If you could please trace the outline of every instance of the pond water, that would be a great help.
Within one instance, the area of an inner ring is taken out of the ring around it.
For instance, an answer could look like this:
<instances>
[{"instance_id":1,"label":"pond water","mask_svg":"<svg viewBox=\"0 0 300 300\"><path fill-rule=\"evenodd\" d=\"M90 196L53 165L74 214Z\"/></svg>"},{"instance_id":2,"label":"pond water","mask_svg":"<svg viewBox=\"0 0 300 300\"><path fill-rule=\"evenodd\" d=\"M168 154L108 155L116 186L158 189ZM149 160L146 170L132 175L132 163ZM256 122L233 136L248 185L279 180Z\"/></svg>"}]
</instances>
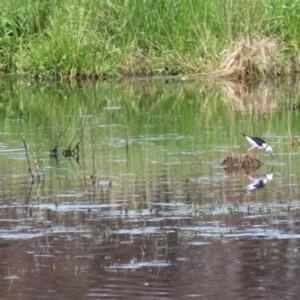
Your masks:
<instances>
[{"instance_id":1,"label":"pond water","mask_svg":"<svg viewBox=\"0 0 300 300\"><path fill-rule=\"evenodd\" d=\"M57 83L40 84L23 78L2 77L0 81L0 161L1 165L0 186L0 299L240 299L298 299L300 292L300 204L299 111L300 84L296 78L261 82L249 86L203 79L183 80L179 78L142 79L61 85ZM267 153L257 153L257 158L264 164L257 170L227 169L220 164L230 153L244 153L249 147L241 132L264 138L274 149L274 159Z\"/></svg>"}]
</instances>

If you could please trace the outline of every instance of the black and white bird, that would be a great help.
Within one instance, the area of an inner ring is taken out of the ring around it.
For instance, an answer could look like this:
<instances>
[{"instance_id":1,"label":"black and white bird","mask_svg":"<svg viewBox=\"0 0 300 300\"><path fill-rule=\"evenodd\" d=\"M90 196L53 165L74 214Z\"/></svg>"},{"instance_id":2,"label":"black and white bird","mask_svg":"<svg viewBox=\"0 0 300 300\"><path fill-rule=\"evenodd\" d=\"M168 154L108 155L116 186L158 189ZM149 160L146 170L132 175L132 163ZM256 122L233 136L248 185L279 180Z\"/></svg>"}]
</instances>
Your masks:
<instances>
[{"instance_id":1,"label":"black and white bird","mask_svg":"<svg viewBox=\"0 0 300 300\"><path fill-rule=\"evenodd\" d=\"M273 155L272 154L273 151L271 146L270 146L262 139L258 137L254 137L247 135L243 133L242 134L246 139L250 145L250 148L247 149L247 153L249 154L251 150L256 149L258 149L264 152L269 153L270 153L273 159L274 159Z\"/></svg>"},{"instance_id":2,"label":"black and white bird","mask_svg":"<svg viewBox=\"0 0 300 300\"><path fill-rule=\"evenodd\" d=\"M269 181L273 180L273 171L272 173L268 173L260 176L253 176L249 175L248 178L250 181L250 182L247 186L247 190L250 191L259 189L264 188Z\"/></svg>"}]
</instances>

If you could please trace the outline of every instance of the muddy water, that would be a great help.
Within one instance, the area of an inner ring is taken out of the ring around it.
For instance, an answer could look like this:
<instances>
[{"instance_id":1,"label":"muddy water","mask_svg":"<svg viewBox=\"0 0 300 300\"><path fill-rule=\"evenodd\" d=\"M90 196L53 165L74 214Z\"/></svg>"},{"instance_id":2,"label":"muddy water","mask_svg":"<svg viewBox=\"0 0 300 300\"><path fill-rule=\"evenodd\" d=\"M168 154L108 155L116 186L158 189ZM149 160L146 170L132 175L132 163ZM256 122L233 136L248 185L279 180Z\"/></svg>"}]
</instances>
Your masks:
<instances>
[{"instance_id":1,"label":"muddy water","mask_svg":"<svg viewBox=\"0 0 300 300\"><path fill-rule=\"evenodd\" d=\"M0 186L0 299L239 299L297 299L300 293L299 278L300 268L299 119L298 103L299 87L296 80L289 79L284 82L265 82L246 87L227 83L217 83L201 80L143 80L62 86L57 84L44 85L19 79L1 78L0 161L1 165ZM274 161L269 154L257 154L263 165L257 170L227 170L220 164L229 153L244 153L248 146L240 132L261 135L274 147ZM28 149L27 158L23 138Z\"/></svg>"}]
</instances>

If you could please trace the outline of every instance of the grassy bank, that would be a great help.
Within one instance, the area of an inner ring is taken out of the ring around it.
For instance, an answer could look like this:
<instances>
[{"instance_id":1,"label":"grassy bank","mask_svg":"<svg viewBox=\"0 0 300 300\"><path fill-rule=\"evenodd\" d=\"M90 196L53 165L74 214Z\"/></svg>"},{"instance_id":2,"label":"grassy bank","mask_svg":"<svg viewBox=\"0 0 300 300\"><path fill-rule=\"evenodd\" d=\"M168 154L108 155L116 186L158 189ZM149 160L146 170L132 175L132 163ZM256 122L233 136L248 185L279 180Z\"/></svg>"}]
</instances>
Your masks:
<instances>
[{"instance_id":1,"label":"grassy bank","mask_svg":"<svg viewBox=\"0 0 300 300\"><path fill-rule=\"evenodd\" d=\"M208 74L239 79L275 76L299 71L300 21L300 8L299 1L279 0L244 1L240 0L203 0L167 0L163 1L149 0L132 1L128 0L61 0L47 1L12 0L3 2L0 14L0 72L24 74L42 78L105 77L143 75Z\"/></svg>"}]
</instances>

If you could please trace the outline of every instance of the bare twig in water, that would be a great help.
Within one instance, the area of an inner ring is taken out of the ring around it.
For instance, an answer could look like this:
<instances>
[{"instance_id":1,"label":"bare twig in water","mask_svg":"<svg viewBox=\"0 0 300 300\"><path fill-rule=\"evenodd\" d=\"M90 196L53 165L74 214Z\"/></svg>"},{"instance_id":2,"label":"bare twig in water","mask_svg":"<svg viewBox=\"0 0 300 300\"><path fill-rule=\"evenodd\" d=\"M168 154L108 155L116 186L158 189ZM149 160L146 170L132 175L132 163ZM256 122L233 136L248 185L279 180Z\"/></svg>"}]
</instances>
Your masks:
<instances>
[{"instance_id":1,"label":"bare twig in water","mask_svg":"<svg viewBox=\"0 0 300 300\"><path fill-rule=\"evenodd\" d=\"M79 146L83 138L84 134L84 132L85 122L81 124L81 128L77 130L73 138L73 139L67 148L63 151L63 155L66 157L73 157L79 164ZM79 130L81 131L79 140L73 148L71 148L74 141L75 141L77 134Z\"/></svg>"},{"instance_id":2,"label":"bare twig in water","mask_svg":"<svg viewBox=\"0 0 300 300\"><path fill-rule=\"evenodd\" d=\"M38 182L40 182L41 178L41 174L39 170L39 168L35 154L31 151L30 152L31 154L34 162L37 174L37 175L36 177Z\"/></svg>"},{"instance_id":3,"label":"bare twig in water","mask_svg":"<svg viewBox=\"0 0 300 300\"><path fill-rule=\"evenodd\" d=\"M59 154L58 148L59 142L61 138L66 132L70 123L70 121L69 120L68 127L67 125L65 129L63 132L60 126L56 126L55 142L53 148L50 152L50 153L52 156L57 158Z\"/></svg>"},{"instance_id":4,"label":"bare twig in water","mask_svg":"<svg viewBox=\"0 0 300 300\"><path fill-rule=\"evenodd\" d=\"M59 152L58 151L58 147L59 141L63 134L61 131L61 128L58 128L57 131L55 142L55 144L53 148L50 152L52 156L57 157L58 157Z\"/></svg>"},{"instance_id":5,"label":"bare twig in water","mask_svg":"<svg viewBox=\"0 0 300 300\"><path fill-rule=\"evenodd\" d=\"M28 213L31 218L33 214L34 213L32 213L34 205L37 204L39 204L40 200L40 182L37 183L37 185L35 185L37 188L35 197L32 196L32 192L33 190L34 182L31 182L30 190L29 191L25 201L25 207L24 212ZM31 205L30 203L31 201Z\"/></svg>"},{"instance_id":6,"label":"bare twig in water","mask_svg":"<svg viewBox=\"0 0 300 300\"><path fill-rule=\"evenodd\" d=\"M92 154L93 171L93 174L91 175L92 183L95 184L96 182L96 171L95 154L95 145L94 128L92 124L91 126L91 138Z\"/></svg>"},{"instance_id":7,"label":"bare twig in water","mask_svg":"<svg viewBox=\"0 0 300 300\"><path fill-rule=\"evenodd\" d=\"M76 149L80 143L84 135L84 132L85 122L82 122L81 127L78 129L77 129L73 138L73 139L69 145L70 146L66 149L71 149L71 147L77 136L78 132L79 130L80 132L80 137L79 142L77 142L75 146L74 145L73 149Z\"/></svg>"},{"instance_id":8,"label":"bare twig in water","mask_svg":"<svg viewBox=\"0 0 300 300\"><path fill-rule=\"evenodd\" d=\"M28 148L25 140L23 137L23 142L25 150L25 153L27 161L28 167L28 172L31 176L32 180L33 183L35 178L31 167L30 158L29 160Z\"/></svg>"},{"instance_id":9,"label":"bare twig in water","mask_svg":"<svg viewBox=\"0 0 300 300\"><path fill-rule=\"evenodd\" d=\"M33 184L36 180L39 183L41 179L41 172L40 174L38 165L37 160L33 152L28 150L28 147L25 138L23 138L23 143L24 145L26 158L28 166L28 173L30 174ZM31 155L35 166L36 172L36 177L31 166L30 158L29 156L29 152Z\"/></svg>"}]
</instances>

